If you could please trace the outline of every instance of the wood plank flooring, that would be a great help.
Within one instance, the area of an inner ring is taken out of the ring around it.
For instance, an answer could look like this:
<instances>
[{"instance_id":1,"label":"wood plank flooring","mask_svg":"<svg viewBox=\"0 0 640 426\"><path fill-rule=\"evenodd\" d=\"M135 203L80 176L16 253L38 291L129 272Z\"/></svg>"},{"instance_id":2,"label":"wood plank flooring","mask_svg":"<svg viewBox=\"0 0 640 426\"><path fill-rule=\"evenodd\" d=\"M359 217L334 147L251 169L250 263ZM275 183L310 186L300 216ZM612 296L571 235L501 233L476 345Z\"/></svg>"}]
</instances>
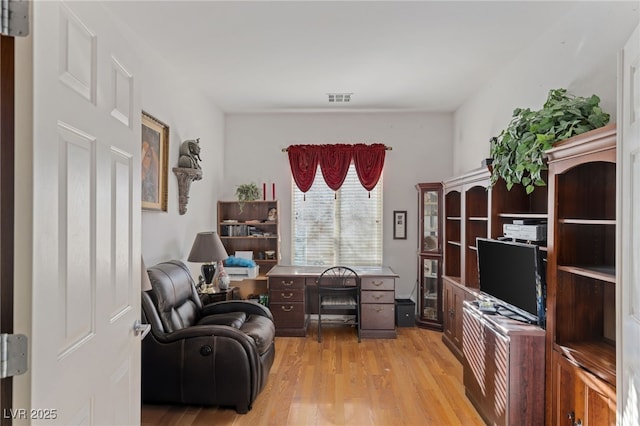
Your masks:
<instances>
[{"instance_id":1,"label":"wood plank flooring","mask_svg":"<svg viewBox=\"0 0 640 426\"><path fill-rule=\"evenodd\" d=\"M483 421L465 396L462 381L462 367L441 341L441 333L415 328L398 328L398 338L393 340L377 339L364 339L358 344L354 329L347 327L323 327L323 343L317 343L315 327L311 326L307 338L276 338L276 357L265 388L254 403L248 414L239 415L233 409L213 407L142 405L142 425L276 425L280 426L299 425L484 425Z\"/></svg>"}]
</instances>

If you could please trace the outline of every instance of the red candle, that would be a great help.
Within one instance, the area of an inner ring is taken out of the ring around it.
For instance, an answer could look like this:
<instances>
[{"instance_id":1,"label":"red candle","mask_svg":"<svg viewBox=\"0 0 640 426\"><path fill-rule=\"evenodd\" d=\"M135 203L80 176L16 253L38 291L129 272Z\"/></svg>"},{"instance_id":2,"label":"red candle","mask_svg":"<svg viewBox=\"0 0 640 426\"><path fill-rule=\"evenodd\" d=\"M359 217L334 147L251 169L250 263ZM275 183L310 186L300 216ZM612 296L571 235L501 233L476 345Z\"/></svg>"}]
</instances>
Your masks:
<instances>
[{"instance_id":1,"label":"red candle","mask_svg":"<svg viewBox=\"0 0 640 426\"><path fill-rule=\"evenodd\" d=\"M272 199L275 200L275 183L272 183Z\"/></svg>"},{"instance_id":2,"label":"red candle","mask_svg":"<svg viewBox=\"0 0 640 426\"><path fill-rule=\"evenodd\" d=\"M266 183L263 183L263 200L266 200Z\"/></svg>"}]
</instances>

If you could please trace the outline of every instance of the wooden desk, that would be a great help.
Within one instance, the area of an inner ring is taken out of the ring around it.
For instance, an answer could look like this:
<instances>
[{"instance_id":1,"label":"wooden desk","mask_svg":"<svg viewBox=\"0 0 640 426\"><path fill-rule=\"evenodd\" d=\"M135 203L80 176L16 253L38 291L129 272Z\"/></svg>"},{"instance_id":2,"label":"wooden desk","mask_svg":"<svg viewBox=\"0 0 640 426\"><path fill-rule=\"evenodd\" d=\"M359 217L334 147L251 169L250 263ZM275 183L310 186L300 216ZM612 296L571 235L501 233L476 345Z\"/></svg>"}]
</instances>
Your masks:
<instances>
[{"instance_id":1,"label":"wooden desk","mask_svg":"<svg viewBox=\"0 0 640 426\"><path fill-rule=\"evenodd\" d=\"M267 274L269 293L269 305L275 321L277 336L305 336L310 314L317 313L317 292L315 288L317 279L326 268L322 266L296 266L276 265ZM390 267L352 267L361 278L361 337L366 338L396 338L395 319L395 279L399 277Z\"/></svg>"}]
</instances>

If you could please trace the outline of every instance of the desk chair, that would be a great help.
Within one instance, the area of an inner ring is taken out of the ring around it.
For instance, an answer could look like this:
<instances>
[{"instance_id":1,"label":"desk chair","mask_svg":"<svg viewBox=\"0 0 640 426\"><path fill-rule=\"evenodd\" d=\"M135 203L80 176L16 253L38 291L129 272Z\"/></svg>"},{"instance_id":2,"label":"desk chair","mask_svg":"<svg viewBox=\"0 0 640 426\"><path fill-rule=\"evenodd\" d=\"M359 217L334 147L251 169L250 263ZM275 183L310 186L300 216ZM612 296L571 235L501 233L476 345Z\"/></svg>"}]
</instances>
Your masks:
<instances>
[{"instance_id":1,"label":"desk chair","mask_svg":"<svg viewBox=\"0 0 640 426\"><path fill-rule=\"evenodd\" d=\"M336 266L327 269L321 274L317 282L318 298L318 342L322 342L322 313L342 311L347 311L355 316L355 325L357 330L358 342L360 342L360 293L361 279L355 271L347 267L340 266Z\"/></svg>"}]
</instances>

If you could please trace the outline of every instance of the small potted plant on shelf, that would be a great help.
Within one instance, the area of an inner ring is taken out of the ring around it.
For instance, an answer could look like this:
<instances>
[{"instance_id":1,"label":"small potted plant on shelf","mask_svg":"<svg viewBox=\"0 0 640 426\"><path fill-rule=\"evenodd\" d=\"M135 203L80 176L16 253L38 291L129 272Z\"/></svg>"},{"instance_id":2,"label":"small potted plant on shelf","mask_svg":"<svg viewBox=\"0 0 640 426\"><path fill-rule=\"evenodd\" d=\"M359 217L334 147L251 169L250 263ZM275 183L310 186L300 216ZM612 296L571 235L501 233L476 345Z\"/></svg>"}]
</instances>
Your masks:
<instances>
[{"instance_id":1,"label":"small potted plant on shelf","mask_svg":"<svg viewBox=\"0 0 640 426\"><path fill-rule=\"evenodd\" d=\"M244 202L258 200L260 197L260 191L258 187L255 183L251 183L247 184L242 184L237 187L236 191L236 195L239 201L239 205L240 213L242 213L244 206Z\"/></svg>"},{"instance_id":2,"label":"small potted plant on shelf","mask_svg":"<svg viewBox=\"0 0 640 426\"><path fill-rule=\"evenodd\" d=\"M542 176L542 171L547 169L544 152L552 147L554 143L603 126L609 122L610 115L599 107L600 98L594 94L588 98L574 96L567 93L566 89L551 89L542 109L537 111L519 108L514 110L511 122L497 137L491 138L491 187L501 178L505 181L507 189L511 189L514 184L522 184L529 195L536 187L547 185Z\"/></svg>"}]
</instances>

